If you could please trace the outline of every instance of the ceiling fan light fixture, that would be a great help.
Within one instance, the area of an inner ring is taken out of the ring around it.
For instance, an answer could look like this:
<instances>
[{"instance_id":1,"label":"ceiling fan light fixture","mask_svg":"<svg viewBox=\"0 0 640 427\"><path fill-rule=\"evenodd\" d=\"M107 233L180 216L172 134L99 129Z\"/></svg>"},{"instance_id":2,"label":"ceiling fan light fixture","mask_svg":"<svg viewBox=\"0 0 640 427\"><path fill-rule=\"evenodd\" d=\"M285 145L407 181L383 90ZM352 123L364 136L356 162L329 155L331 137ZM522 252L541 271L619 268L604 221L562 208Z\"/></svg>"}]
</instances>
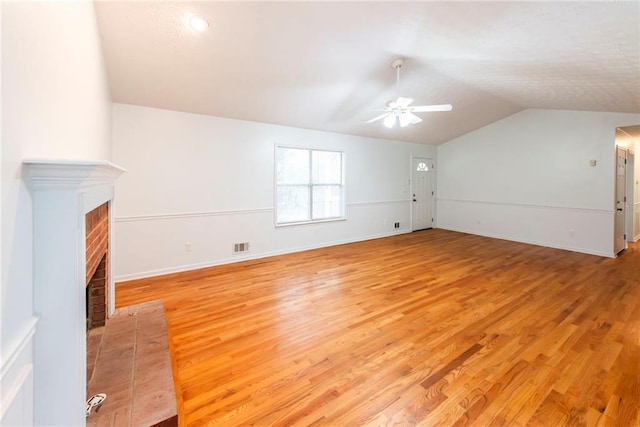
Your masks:
<instances>
[{"instance_id":1,"label":"ceiling fan light fixture","mask_svg":"<svg viewBox=\"0 0 640 427\"><path fill-rule=\"evenodd\" d=\"M394 114L388 114L384 119L383 124L388 128L392 128L394 125L396 121L396 115Z\"/></svg>"},{"instance_id":2,"label":"ceiling fan light fixture","mask_svg":"<svg viewBox=\"0 0 640 427\"><path fill-rule=\"evenodd\" d=\"M406 127L410 124L412 124L412 114L408 113L403 113L399 115L399 123L402 128Z\"/></svg>"},{"instance_id":3,"label":"ceiling fan light fixture","mask_svg":"<svg viewBox=\"0 0 640 427\"><path fill-rule=\"evenodd\" d=\"M200 17L196 16L193 16L189 19L189 23L192 29L196 31L201 32L206 31L209 27L209 23L204 19Z\"/></svg>"}]
</instances>

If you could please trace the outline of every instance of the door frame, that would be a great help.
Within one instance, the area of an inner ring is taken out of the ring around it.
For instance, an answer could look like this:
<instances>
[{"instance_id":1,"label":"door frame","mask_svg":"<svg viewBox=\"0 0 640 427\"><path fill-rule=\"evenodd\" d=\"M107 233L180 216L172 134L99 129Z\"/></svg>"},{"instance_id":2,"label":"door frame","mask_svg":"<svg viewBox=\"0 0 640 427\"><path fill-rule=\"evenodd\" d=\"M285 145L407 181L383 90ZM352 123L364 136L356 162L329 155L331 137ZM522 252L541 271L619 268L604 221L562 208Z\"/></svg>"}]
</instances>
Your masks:
<instances>
[{"instance_id":1,"label":"door frame","mask_svg":"<svg viewBox=\"0 0 640 427\"><path fill-rule=\"evenodd\" d=\"M417 159L421 159L430 161L432 175L431 178L431 196L430 200L431 206L432 224L431 228L436 229L436 207L435 200L436 184L435 161L432 155L431 157L425 156L411 155L409 161L409 206L410 230L413 231L413 225L414 221L413 214L413 205L412 198L414 182L413 181L413 162Z\"/></svg>"},{"instance_id":2,"label":"door frame","mask_svg":"<svg viewBox=\"0 0 640 427\"><path fill-rule=\"evenodd\" d=\"M629 194L628 181L629 163L628 159L629 155L629 148L616 144L614 150L614 177L613 210L613 228L612 232L614 257L628 248L628 243L630 239L627 228L629 214L629 210L627 207ZM624 152L625 164L625 189L624 196L627 200L623 202L624 210L623 223L622 227L625 235L624 243L623 247L620 251L616 252L616 220L617 216L616 212L617 206L617 169L618 149Z\"/></svg>"},{"instance_id":3,"label":"door frame","mask_svg":"<svg viewBox=\"0 0 640 427\"><path fill-rule=\"evenodd\" d=\"M625 194L626 198L625 207L625 232L627 237L626 242L627 248L629 242L635 242L635 232L634 228L635 214L635 156L634 150L628 149L626 156L626 164L625 171L626 185Z\"/></svg>"}]
</instances>

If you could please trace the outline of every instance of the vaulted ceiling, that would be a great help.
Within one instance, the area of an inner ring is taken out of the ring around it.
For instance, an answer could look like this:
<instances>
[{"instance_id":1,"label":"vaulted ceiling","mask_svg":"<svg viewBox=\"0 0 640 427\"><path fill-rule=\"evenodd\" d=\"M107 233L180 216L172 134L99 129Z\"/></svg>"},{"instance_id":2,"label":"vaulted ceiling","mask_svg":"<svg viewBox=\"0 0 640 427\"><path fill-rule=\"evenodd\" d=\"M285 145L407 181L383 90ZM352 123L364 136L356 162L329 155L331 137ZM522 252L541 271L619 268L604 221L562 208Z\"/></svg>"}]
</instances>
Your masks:
<instances>
[{"instance_id":1,"label":"vaulted ceiling","mask_svg":"<svg viewBox=\"0 0 640 427\"><path fill-rule=\"evenodd\" d=\"M297 127L429 144L441 143L526 108L543 108L640 113L640 2L233 2L97 1L96 8L113 101L188 112ZM452 103L453 112L419 113L424 122L404 128L386 129L381 122L364 123L396 95L395 72L389 64L398 56L406 59L401 71L400 95L416 99L414 105ZM196 32L188 24L192 16L200 16L209 22L208 31Z\"/></svg>"}]
</instances>

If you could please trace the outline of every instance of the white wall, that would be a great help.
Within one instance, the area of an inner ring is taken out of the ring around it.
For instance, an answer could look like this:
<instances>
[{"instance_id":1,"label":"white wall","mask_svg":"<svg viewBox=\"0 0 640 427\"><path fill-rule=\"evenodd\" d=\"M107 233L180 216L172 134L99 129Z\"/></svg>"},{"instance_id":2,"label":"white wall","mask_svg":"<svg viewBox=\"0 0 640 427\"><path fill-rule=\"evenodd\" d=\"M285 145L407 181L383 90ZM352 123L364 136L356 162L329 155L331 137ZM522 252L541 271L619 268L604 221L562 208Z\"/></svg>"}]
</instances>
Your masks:
<instances>
[{"instance_id":1,"label":"white wall","mask_svg":"<svg viewBox=\"0 0 640 427\"><path fill-rule=\"evenodd\" d=\"M113 161L129 171L116 184L115 274L117 280L148 276L351 241L410 231L409 177L411 156L434 157L436 148L423 145L359 137L119 104L113 104ZM274 144L295 145L345 151L347 221L274 228ZM250 242L250 254L232 255L232 243ZM393 222L401 222L401 230L394 230ZM184 251L186 242L191 243L191 252Z\"/></svg>"},{"instance_id":2,"label":"white wall","mask_svg":"<svg viewBox=\"0 0 640 427\"><path fill-rule=\"evenodd\" d=\"M613 212L615 161L615 127L639 123L640 115L630 114L530 109L518 113L446 143L438 147L438 164L437 227L442 228L613 257ZM590 166L590 160L596 160L596 167Z\"/></svg>"},{"instance_id":3,"label":"white wall","mask_svg":"<svg viewBox=\"0 0 640 427\"><path fill-rule=\"evenodd\" d=\"M0 417L2 425L34 423L32 364L33 360L32 339L36 326L37 313L33 312L33 287L32 198L21 177L23 158L86 159L110 159L110 118L111 108L107 80L92 1L75 2L3 2L2 7L2 215L1 281L0 350L2 364L1 409Z\"/></svg>"}]
</instances>

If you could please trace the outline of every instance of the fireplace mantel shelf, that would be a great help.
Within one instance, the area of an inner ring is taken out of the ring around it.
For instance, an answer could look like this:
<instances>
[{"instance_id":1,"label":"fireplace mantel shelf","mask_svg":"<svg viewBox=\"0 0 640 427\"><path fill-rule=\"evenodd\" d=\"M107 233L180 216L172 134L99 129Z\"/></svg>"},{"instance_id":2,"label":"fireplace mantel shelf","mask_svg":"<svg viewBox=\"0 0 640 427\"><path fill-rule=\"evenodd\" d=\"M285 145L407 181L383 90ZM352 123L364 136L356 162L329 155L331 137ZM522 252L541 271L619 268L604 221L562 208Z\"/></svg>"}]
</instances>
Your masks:
<instances>
[{"instance_id":1,"label":"fireplace mantel shelf","mask_svg":"<svg viewBox=\"0 0 640 427\"><path fill-rule=\"evenodd\" d=\"M90 161L58 160L30 159L23 162L26 168L26 177L34 189L53 188L68 188L75 187L82 188L113 183L116 178L126 170L108 161Z\"/></svg>"}]
</instances>

